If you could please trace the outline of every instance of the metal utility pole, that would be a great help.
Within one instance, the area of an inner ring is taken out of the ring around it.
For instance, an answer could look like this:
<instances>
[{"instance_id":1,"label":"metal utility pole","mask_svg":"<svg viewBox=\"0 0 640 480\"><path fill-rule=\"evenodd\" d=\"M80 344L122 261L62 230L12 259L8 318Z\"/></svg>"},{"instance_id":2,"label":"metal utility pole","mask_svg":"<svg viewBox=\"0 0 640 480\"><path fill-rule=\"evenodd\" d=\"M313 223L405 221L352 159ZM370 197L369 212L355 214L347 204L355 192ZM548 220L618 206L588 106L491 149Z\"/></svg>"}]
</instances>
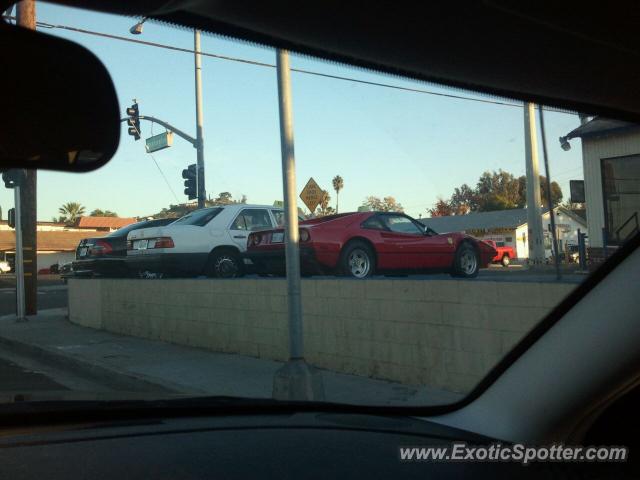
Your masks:
<instances>
[{"instance_id":1,"label":"metal utility pole","mask_svg":"<svg viewBox=\"0 0 640 480\"><path fill-rule=\"evenodd\" d=\"M198 197L198 208L204 208L206 199L205 184L204 149L203 138L203 117L202 94L201 63L201 50L200 39L201 37L200 30L194 28L194 52L195 74L196 110L196 133L197 165Z\"/></svg>"},{"instance_id":2,"label":"metal utility pole","mask_svg":"<svg viewBox=\"0 0 640 480\"><path fill-rule=\"evenodd\" d=\"M37 315L37 169L26 170L24 182L19 190L22 215L20 222L22 227L23 263L21 263L24 273L22 277L25 287L26 315ZM34 30L36 29L36 6L34 0L22 0L17 4L16 17L16 22L18 26ZM16 207L16 226L20 216ZM16 238L19 233L16 227ZM16 267L16 279L18 277ZM16 254L16 263L18 259Z\"/></svg>"},{"instance_id":3,"label":"metal utility pole","mask_svg":"<svg viewBox=\"0 0 640 480\"><path fill-rule=\"evenodd\" d=\"M526 169L526 188L527 206L528 238L529 260L530 264L537 265L544 263L544 252L543 233L541 213L541 204L539 170L538 162L537 137L535 118L535 105L527 102L524 106L525 145Z\"/></svg>"},{"instance_id":4,"label":"metal utility pole","mask_svg":"<svg viewBox=\"0 0 640 480\"><path fill-rule=\"evenodd\" d=\"M273 394L274 398L286 400L321 400L324 396L321 374L305 362L304 356L300 266L298 218L292 110L290 79L289 54L287 50L277 50L277 76L279 108L282 167L285 220L285 251L289 331L289 361L275 373Z\"/></svg>"},{"instance_id":5,"label":"metal utility pole","mask_svg":"<svg viewBox=\"0 0 640 480\"><path fill-rule=\"evenodd\" d=\"M14 186L15 228L15 238L16 242L14 262L14 268L16 280L16 318L18 322L26 320L25 311L25 290L23 244L22 223L21 192L22 188L18 185Z\"/></svg>"},{"instance_id":6,"label":"metal utility pole","mask_svg":"<svg viewBox=\"0 0 640 480\"><path fill-rule=\"evenodd\" d=\"M555 213L553 207L553 202L551 192L551 184L546 138L543 109L540 104L539 111L541 136L543 151L543 156L545 169L547 198L547 206L549 210L553 252L557 280L561 279L559 251L557 237L557 233L555 219Z\"/></svg>"}]
</instances>

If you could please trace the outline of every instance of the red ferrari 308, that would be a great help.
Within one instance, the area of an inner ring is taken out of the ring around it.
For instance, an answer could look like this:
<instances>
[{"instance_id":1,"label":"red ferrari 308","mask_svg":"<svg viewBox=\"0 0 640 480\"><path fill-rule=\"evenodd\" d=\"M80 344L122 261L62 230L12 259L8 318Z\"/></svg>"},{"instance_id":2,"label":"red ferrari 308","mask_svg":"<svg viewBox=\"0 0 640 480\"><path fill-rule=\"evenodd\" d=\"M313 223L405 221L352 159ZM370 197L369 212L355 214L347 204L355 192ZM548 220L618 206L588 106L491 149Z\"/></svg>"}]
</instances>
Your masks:
<instances>
[{"instance_id":1,"label":"red ferrari 308","mask_svg":"<svg viewBox=\"0 0 640 480\"><path fill-rule=\"evenodd\" d=\"M439 234L405 214L388 212L359 212L333 215L302 221L299 228L301 263L302 271L307 274L339 273L358 278L365 278L377 273L416 273L426 271L447 271L457 277L476 277L480 268L488 266L497 251L486 243L463 233ZM261 274L281 274L285 271L284 242L284 230L281 228L250 233L244 262L252 270Z\"/></svg>"}]
</instances>

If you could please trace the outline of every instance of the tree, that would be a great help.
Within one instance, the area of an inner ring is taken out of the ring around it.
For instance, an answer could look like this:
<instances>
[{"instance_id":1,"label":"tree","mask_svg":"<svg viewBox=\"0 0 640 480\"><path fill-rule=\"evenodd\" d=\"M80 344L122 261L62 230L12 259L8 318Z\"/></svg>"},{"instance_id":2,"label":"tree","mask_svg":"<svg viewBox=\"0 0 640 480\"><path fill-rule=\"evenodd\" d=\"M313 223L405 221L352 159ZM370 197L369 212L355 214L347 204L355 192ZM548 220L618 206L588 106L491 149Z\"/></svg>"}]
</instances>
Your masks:
<instances>
[{"instance_id":1,"label":"tree","mask_svg":"<svg viewBox=\"0 0 640 480\"><path fill-rule=\"evenodd\" d=\"M89 215L89 216L108 217L118 217L117 213L107 210L104 211L100 209L94 209Z\"/></svg>"},{"instance_id":2,"label":"tree","mask_svg":"<svg viewBox=\"0 0 640 480\"><path fill-rule=\"evenodd\" d=\"M487 171L482 174L477 184L476 191L477 204L478 211L487 211L518 208L521 200L519 179L516 179L512 174L500 169L498 172L491 172Z\"/></svg>"},{"instance_id":3,"label":"tree","mask_svg":"<svg viewBox=\"0 0 640 480\"><path fill-rule=\"evenodd\" d=\"M247 203L247 196L243 194L240 200L234 200L230 192L221 192L216 199L212 200L206 200L204 205L208 207L211 206L219 206L223 205L236 204L240 203L245 204Z\"/></svg>"},{"instance_id":4,"label":"tree","mask_svg":"<svg viewBox=\"0 0 640 480\"><path fill-rule=\"evenodd\" d=\"M558 183L552 180L551 185L551 198L553 207L558 206L561 202L563 197L563 193ZM546 208L548 204L547 186L546 183L547 181L545 176L540 175L539 178L540 185L542 206ZM526 177L524 176L519 177L521 196L521 208L526 207Z\"/></svg>"},{"instance_id":5,"label":"tree","mask_svg":"<svg viewBox=\"0 0 640 480\"><path fill-rule=\"evenodd\" d=\"M363 205L374 211L393 212L404 212L402 205L396 201L394 197L389 196L382 199L381 201L379 197L372 196L368 196L364 201Z\"/></svg>"},{"instance_id":6,"label":"tree","mask_svg":"<svg viewBox=\"0 0 640 480\"><path fill-rule=\"evenodd\" d=\"M333 179L332 181L334 190L336 191L336 203L335 212L338 213L339 209L338 204L339 206L339 193L343 188L343 182L344 184L342 177L338 175L336 175Z\"/></svg>"},{"instance_id":7,"label":"tree","mask_svg":"<svg viewBox=\"0 0 640 480\"><path fill-rule=\"evenodd\" d=\"M453 194L448 202L452 209L455 215L460 215L467 214L478 209L478 199L475 191L465 183L459 187L456 187Z\"/></svg>"},{"instance_id":8,"label":"tree","mask_svg":"<svg viewBox=\"0 0 640 480\"><path fill-rule=\"evenodd\" d=\"M60 218L61 222L62 221L69 224L74 224L80 216L81 217L85 212L85 207L77 202L69 202L62 205L59 209L59 213L63 214Z\"/></svg>"},{"instance_id":9,"label":"tree","mask_svg":"<svg viewBox=\"0 0 640 480\"><path fill-rule=\"evenodd\" d=\"M503 170L493 171L486 171L481 175L474 190L466 183L455 189L450 199L442 199L443 203L448 204L452 211L451 215L459 215L469 213L510 209L526 207L526 176L521 176L517 178L512 174ZM551 182L551 196L554 207L558 205L563 197L562 191L557 182ZM541 201L546 205L547 193L545 176L540 176ZM443 211L444 205L440 205L440 210L437 202L433 209L427 211L437 210Z\"/></svg>"},{"instance_id":10,"label":"tree","mask_svg":"<svg viewBox=\"0 0 640 480\"><path fill-rule=\"evenodd\" d=\"M323 216L330 215L336 213L334 209L329 206L330 196L328 192L323 190L322 194L321 201L316 211L316 216Z\"/></svg>"},{"instance_id":11,"label":"tree","mask_svg":"<svg viewBox=\"0 0 640 480\"><path fill-rule=\"evenodd\" d=\"M431 217L439 217L455 215L454 210L449 202L445 201L442 197L438 197L437 201L433 208L428 209L428 214L429 213Z\"/></svg>"}]
</instances>

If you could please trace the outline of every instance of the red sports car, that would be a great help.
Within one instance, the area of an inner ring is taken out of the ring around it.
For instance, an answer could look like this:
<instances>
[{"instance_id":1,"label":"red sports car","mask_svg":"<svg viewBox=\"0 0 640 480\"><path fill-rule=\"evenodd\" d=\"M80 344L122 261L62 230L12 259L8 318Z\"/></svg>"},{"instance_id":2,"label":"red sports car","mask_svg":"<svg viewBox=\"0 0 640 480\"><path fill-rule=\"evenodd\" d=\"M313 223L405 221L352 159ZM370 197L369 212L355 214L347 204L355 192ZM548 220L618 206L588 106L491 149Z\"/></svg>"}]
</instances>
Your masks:
<instances>
[{"instance_id":1,"label":"red sports car","mask_svg":"<svg viewBox=\"0 0 640 480\"><path fill-rule=\"evenodd\" d=\"M377 273L412 273L430 270L449 271L453 276L466 277L476 277L480 268L486 268L496 254L496 250L486 243L462 233L438 234L414 219L402 213L381 212L359 212L333 215L307 220L300 223L299 233L302 271L307 274L318 273L340 273L358 278L365 278ZM249 235L244 261L251 270L263 274L281 274L285 271L284 258L284 230L280 228L255 232Z\"/></svg>"}]
</instances>

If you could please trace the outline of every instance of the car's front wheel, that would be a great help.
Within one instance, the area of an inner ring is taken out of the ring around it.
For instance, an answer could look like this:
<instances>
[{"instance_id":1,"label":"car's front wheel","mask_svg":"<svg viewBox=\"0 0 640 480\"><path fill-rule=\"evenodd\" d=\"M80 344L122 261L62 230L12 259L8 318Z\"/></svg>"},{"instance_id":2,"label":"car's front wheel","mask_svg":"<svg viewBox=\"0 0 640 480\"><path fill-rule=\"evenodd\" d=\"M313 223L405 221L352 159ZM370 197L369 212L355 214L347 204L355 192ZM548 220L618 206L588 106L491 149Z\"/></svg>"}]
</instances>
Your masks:
<instances>
[{"instance_id":1,"label":"car's front wheel","mask_svg":"<svg viewBox=\"0 0 640 480\"><path fill-rule=\"evenodd\" d=\"M219 278L234 278L242 276L242 266L240 256L235 252L231 250L220 250L211 254L207 265L205 269L205 272L208 277Z\"/></svg>"},{"instance_id":2,"label":"car's front wheel","mask_svg":"<svg viewBox=\"0 0 640 480\"><path fill-rule=\"evenodd\" d=\"M455 255L453 268L451 274L456 277L471 278L478 276L480 263L478 253L474 246L468 243L463 243L458 249Z\"/></svg>"},{"instance_id":3,"label":"car's front wheel","mask_svg":"<svg viewBox=\"0 0 640 480\"><path fill-rule=\"evenodd\" d=\"M375 256L373 251L369 245L361 241L355 241L347 245L342 253L341 258L341 270L343 274L356 278L366 278L372 276L375 271Z\"/></svg>"},{"instance_id":4,"label":"car's front wheel","mask_svg":"<svg viewBox=\"0 0 640 480\"><path fill-rule=\"evenodd\" d=\"M506 254L502 257L501 262L501 263L504 267L508 267L510 263L510 259L509 255L506 255Z\"/></svg>"}]
</instances>

